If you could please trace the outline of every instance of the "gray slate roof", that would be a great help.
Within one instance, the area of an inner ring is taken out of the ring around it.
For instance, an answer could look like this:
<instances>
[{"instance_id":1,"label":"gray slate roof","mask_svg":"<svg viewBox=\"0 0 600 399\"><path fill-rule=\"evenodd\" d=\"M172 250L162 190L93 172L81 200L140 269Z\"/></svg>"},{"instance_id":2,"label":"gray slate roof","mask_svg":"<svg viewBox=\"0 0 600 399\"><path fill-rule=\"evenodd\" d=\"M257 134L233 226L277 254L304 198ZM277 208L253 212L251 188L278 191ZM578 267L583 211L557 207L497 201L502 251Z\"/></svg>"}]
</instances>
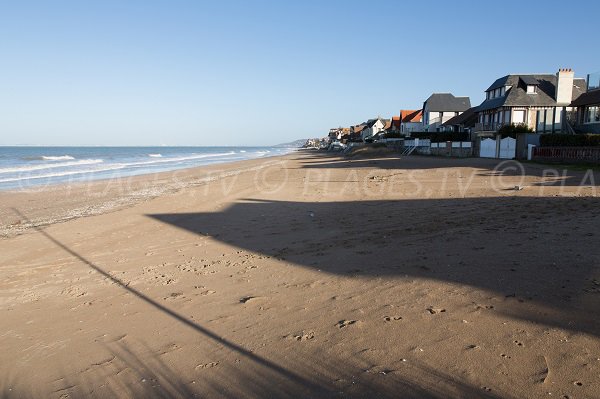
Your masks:
<instances>
[{"instance_id":1,"label":"gray slate roof","mask_svg":"<svg viewBox=\"0 0 600 399\"><path fill-rule=\"evenodd\" d=\"M367 128L373 127L376 123L377 121L381 121L384 126L389 120L381 118L375 118L373 119L369 119L365 124Z\"/></svg>"},{"instance_id":2,"label":"gray slate roof","mask_svg":"<svg viewBox=\"0 0 600 399\"><path fill-rule=\"evenodd\" d=\"M521 78L521 80L524 84L529 85L538 85L539 83L539 82L536 78L531 75L522 75Z\"/></svg>"},{"instance_id":3,"label":"gray slate roof","mask_svg":"<svg viewBox=\"0 0 600 399\"><path fill-rule=\"evenodd\" d=\"M469 97L456 97L450 93L433 93L424 103L423 109L425 109L426 104L429 111L438 112L463 112L470 108L471 106Z\"/></svg>"},{"instance_id":4,"label":"gray slate roof","mask_svg":"<svg viewBox=\"0 0 600 399\"><path fill-rule=\"evenodd\" d=\"M504 96L483 101L476 109L477 112L507 106L556 106L555 94L557 78L556 75L508 75L497 80L489 87L487 91L504 86L512 86ZM585 79L579 79L575 78L573 88L573 99L576 99L586 91L586 84ZM527 94L526 89L527 82L532 82L536 81L538 85L536 94Z\"/></svg>"},{"instance_id":5,"label":"gray slate roof","mask_svg":"<svg viewBox=\"0 0 600 399\"><path fill-rule=\"evenodd\" d=\"M578 106L595 105L600 104L600 89L596 89L588 92L584 93L574 100L571 105L575 107Z\"/></svg>"},{"instance_id":6,"label":"gray slate roof","mask_svg":"<svg viewBox=\"0 0 600 399\"><path fill-rule=\"evenodd\" d=\"M441 125L446 126L455 126L462 125L466 127L470 127L474 126L477 121L477 116L475 112L476 107L472 107L467 110L459 115L453 117Z\"/></svg>"}]
</instances>

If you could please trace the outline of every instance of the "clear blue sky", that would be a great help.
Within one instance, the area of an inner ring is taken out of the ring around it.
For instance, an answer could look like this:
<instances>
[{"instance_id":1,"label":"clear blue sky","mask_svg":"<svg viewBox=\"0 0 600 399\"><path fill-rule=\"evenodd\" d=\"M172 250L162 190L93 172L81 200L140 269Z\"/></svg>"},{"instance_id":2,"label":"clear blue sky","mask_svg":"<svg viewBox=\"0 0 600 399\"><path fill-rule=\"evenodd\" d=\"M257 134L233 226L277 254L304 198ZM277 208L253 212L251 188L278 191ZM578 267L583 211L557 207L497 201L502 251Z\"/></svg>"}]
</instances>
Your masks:
<instances>
[{"instance_id":1,"label":"clear blue sky","mask_svg":"<svg viewBox=\"0 0 600 399\"><path fill-rule=\"evenodd\" d=\"M43 1L39 2L0 0L0 145L25 144L56 145L266 145L324 135L330 127L355 124L375 116L389 117L403 109L419 108L432 91L471 97L473 105L481 102L484 90L497 78L510 73L554 73L561 67L571 67L579 78L600 69L600 58L597 45L600 4L596 1L553 2L547 1L360 1L124 1Z\"/></svg>"}]
</instances>

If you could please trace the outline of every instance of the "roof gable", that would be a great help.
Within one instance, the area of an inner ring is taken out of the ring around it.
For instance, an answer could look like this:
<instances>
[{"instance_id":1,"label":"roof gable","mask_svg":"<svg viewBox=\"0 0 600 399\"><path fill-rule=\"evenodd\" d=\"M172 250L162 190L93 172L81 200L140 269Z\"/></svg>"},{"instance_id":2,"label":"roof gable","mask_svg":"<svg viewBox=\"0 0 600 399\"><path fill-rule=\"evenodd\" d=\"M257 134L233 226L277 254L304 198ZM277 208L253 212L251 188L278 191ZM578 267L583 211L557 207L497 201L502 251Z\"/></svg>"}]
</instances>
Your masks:
<instances>
[{"instance_id":1,"label":"roof gable","mask_svg":"<svg viewBox=\"0 0 600 399\"><path fill-rule=\"evenodd\" d=\"M413 122L420 123L422 120L422 110L401 110L401 121L406 123L409 122Z\"/></svg>"},{"instance_id":2,"label":"roof gable","mask_svg":"<svg viewBox=\"0 0 600 399\"><path fill-rule=\"evenodd\" d=\"M423 109L427 108L429 111L450 112L463 112L470 108L471 106L469 97L456 97L450 93L434 93L425 101Z\"/></svg>"}]
</instances>

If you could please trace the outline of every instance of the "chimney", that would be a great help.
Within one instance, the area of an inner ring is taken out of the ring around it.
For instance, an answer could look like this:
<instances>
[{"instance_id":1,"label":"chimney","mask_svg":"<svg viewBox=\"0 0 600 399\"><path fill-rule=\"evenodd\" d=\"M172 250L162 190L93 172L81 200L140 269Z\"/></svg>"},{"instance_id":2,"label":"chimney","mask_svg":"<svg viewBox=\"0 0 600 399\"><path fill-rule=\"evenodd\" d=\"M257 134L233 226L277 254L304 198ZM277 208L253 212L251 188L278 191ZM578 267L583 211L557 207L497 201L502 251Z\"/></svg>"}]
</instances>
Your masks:
<instances>
[{"instance_id":1,"label":"chimney","mask_svg":"<svg viewBox=\"0 0 600 399\"><path fill-rule=\"evenodd\" d=\"M559 69L557 74L556 93L556 99L557 105L562 106L566 106L570 104L572 100L573 84L574 78L574 74L573 70L569 68L570 69Z\"/></svg>"}]
</instances>

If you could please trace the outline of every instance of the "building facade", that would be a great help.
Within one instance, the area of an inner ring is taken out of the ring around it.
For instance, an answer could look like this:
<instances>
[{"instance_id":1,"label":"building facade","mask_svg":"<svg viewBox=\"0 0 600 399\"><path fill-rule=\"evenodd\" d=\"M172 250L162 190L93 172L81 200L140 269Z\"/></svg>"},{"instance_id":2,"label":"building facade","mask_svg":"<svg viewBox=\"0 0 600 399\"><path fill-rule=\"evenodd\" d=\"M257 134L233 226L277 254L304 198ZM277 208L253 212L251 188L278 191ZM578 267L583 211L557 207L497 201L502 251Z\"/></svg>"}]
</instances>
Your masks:
<instances>
[{"instance_id":1,"label":"building facade","mask_svg":"<svg viewBox=\"0 0 600 399\"><path fill-rule=\"evenodd\" d=\"M496 132L503 126L507 124L525 124L535 132L540 133L547 133L565 131L569 130L567 118L568 112L572 110L571 102L586 91L586 84L584 79L575 79L572 69L561 69L556 75L548 74L508 75L498 79L486 90L486 99L476 108L477 120L474 131L479 132Z\"/></svg>"},{"instance_id":2,"label":"building facade","mask_svg":"<svg viewBox=\"0 0 600 399\"><path fill-rule=\"evenodd\" d=\"M442 130L442 124L454 117L459 115L469 109L471 105L469 97L456 97L450 93L433 93L424 103L422 113L422 131L426 131L433 132Z\"/></svg>"},{"instance_id":3,"label":"building facade","mask_svg":"<svg viewBox=\"0 0 600 399\"><path fill-rule=\"evenodd\" d=\"M574 119L575 130L585 133L600 133L600 72L588 74L587 79L587 91L583 94L573 101L571 105L577 109L575 118Z\"/></svg>"}]
</instances>

